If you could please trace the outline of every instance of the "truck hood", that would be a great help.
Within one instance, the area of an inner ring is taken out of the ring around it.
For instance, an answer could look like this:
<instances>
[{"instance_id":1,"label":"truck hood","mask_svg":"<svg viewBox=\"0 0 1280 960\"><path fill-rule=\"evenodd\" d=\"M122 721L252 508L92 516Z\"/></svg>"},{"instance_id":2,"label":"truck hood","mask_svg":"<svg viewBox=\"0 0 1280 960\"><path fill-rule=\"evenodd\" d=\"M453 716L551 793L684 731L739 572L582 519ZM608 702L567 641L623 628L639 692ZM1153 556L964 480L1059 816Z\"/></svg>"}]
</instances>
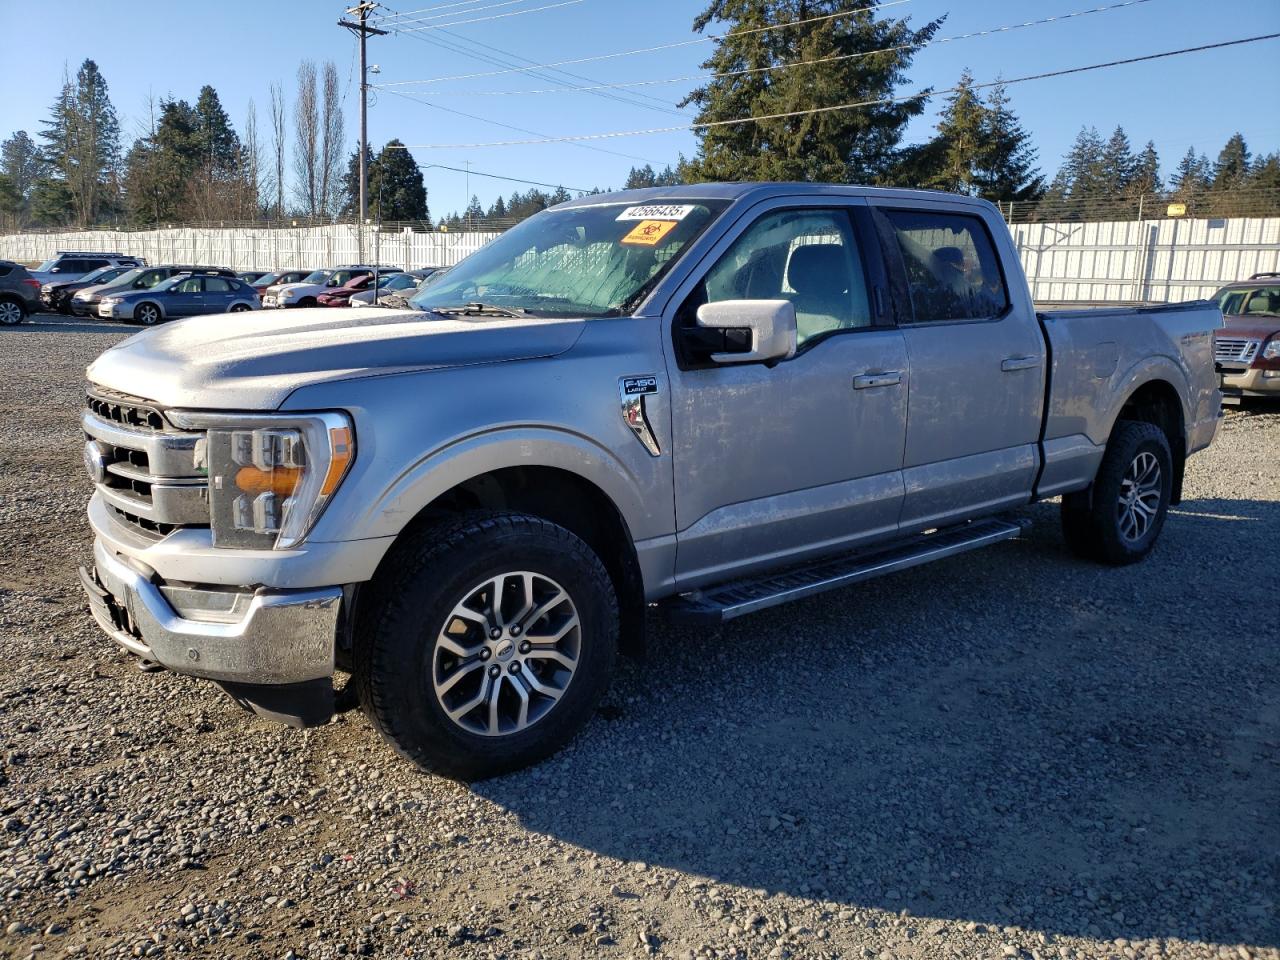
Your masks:
<instances>
[{"instance_id":1,"label":"truck hood","mask_svg":"<svg viewBox=\"0 0 1280 960\"><path fill-rule=\"evenodd\" d=\"M275 410L298 387L331 381L476 364L551 357L570 349L581 335L585 321L578 319L464 317L443 318L435 314L372 308L335 310L324 308L283 311L253 311L197 317L144 331L107 350L87 370L88 379L99 386L168 406L210 409Z\"/></svg>"}]
</instances>

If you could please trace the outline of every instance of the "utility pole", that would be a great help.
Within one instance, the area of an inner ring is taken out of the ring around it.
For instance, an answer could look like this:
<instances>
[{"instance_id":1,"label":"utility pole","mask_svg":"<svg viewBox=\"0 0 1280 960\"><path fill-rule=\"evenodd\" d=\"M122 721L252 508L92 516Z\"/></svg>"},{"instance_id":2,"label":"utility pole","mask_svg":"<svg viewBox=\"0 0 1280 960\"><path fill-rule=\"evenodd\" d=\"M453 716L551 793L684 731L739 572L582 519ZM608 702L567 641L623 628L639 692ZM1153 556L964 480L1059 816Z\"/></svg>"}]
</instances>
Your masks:
<instances>
[{"instance_id":1,"label":"utility pole","mask_svg":"<svg viewBox=\"0 0 1280 960\"><path fill-rule=\"evenodd\" d=\"M357 227L358 261L364 263L364 228L367 217L367 181L366 158L368 152L367 131L367 108L368 94L366 45L367 37L386 35L387 31L368 26L368 14L379 5L375 2L367 0L345 10L348 15L358 17L357 21L339 20L338 25L352 31L359 39L360 81L360 143L358 153L359 189L359 219Z\"/></svg>"}]
</instances>

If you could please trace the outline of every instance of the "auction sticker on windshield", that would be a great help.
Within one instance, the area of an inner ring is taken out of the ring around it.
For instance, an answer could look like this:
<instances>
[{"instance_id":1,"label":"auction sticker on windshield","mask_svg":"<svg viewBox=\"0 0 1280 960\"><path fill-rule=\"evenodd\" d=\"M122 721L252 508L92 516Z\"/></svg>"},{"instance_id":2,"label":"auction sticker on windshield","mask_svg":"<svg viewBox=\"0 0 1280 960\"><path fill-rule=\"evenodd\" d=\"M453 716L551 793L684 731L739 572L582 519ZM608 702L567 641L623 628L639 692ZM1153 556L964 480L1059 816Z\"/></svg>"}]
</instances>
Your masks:
<instances>
[{"instance_id":1,"label":"auction sticker on windshield","mask_svg":"<svg viewBox=\"0 0 1280 960\"><path fill-rule=\"evenodd\" d=\"M646 220L665 220L680 221L697 208L693 204L655 204L627 207L616 219L617 221Z\"/></svg>"},{"instance_id":2,"label":"auction sticker on windshield","mask_svg":"<svg viewBox=\"0 0 1280 960\"><path fill-rule=\"evenodd\" d=\"M655 246L673 229L678 225L676 221L644 220L635 226L628 234L621 238L620 243L631 245Z\"/></svg>"}]
</instances>

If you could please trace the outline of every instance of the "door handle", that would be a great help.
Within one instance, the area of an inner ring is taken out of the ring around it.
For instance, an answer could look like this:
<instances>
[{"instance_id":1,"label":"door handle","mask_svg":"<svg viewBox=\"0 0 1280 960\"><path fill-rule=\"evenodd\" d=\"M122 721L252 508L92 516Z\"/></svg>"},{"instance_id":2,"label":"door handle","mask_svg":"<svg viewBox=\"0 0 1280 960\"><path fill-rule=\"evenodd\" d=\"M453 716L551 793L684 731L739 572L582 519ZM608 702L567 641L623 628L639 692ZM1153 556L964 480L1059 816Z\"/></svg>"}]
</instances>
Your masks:
<instances>
[{"instance_id":1,"label":"door handle","mask_svg":"<svg viewBox=\"0 0 1280 960\"><path fill-rule=\"evenodd\" d=\"M853 377L853 389L864 389L896 385L901 383L902 375L901 371L889 371L877 373L870 373Z\"/></svg>"},{"instance_id":2,"label":"door handle","mask_svg":"<svg viewBox=\"0 0 1280 960\"><path fill-rule=\"evenodd\" d=\"M1001 362L1001 370L1005 372L1015 371L1033 368L1040 365L1040 356L1024 356L1007 358Z\"/></svg>"}]
</instances>

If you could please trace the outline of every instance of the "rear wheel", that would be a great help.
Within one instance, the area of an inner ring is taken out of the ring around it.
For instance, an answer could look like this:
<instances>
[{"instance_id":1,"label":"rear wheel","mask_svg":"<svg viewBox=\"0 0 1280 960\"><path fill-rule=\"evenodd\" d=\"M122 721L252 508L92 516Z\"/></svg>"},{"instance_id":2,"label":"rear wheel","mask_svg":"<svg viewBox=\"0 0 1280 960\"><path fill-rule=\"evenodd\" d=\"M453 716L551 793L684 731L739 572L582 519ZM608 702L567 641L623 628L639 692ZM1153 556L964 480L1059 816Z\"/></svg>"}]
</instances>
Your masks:
<instances>
[{"instance_id":1,"label":"rear wheel","mask_svg":"<svg viewBox=\"0 0 1280 960\"><path fill-rule=\"evenodd\" d=\"M231 305L229 312L244 312L250 309L248 305L241 303Z\"/></svg>"},{"instance_id":2,"label":"rear wheel","mask_svg":"<svg viewBox=\"0 0 1280 960\"><path fill-rule=\"evenodd\" d=\"M150 303L142 303L135 308L134 313L134 320L138 323L145 326L152 326L160 322L162 318L161 311L157 305Z\"/></svg>"},{"instance_id":3,"label":"rear wheel","mask_svg":"<svg viewBox=\"0 0 1280 960\"><path fill-rule=\"evenodd\" d=\"M425 770L463 779L485 778L532 764L563 746L587 721L608 684L616 656L618 616L613 586L599 558L580 538L556 524L523 514L468 514L422 532L399 548L385 575L380 574L362 614L354 667L361 703L377 729L399 753Z\"/></svg>"},{"instance_id":4,"label":"rear wheel","mask_svg":"<svg viewBox=\"0 0 1280 960\"><path fill-rule=\"evenodd\" d=\"M22 323L26 319L27 313L26 308L20 301L7 299L0 299L0 325L11 326Z\"/></svg>"},{"instance_id":5,"label":"rear wheel","mask_svg":"<svg viewBox=\"0 0 1280 960\"><path fill-rule=\"evenodd\" d=\"M318 304L314 297L303 297L296 306L303 308L309 308L314 307Z\"/></svg>"},{"instance_id":6,"label":"rear wheel","mask_svg":"<svg viewBox=\"0 0 1280 960\"><path fill-rule=\"evenodd\" d=\"M1064 536L1072 550L1085 558L1116 565L1133 563L1144 559L1153 549L1165 522L1172 491L1172 457L1167 438L1159 427L1146 422L1120 421L1114 430L1095 481L1089 490L1070 494L1063 498L1062 513Z\"/></svg>"}]
</instances>

